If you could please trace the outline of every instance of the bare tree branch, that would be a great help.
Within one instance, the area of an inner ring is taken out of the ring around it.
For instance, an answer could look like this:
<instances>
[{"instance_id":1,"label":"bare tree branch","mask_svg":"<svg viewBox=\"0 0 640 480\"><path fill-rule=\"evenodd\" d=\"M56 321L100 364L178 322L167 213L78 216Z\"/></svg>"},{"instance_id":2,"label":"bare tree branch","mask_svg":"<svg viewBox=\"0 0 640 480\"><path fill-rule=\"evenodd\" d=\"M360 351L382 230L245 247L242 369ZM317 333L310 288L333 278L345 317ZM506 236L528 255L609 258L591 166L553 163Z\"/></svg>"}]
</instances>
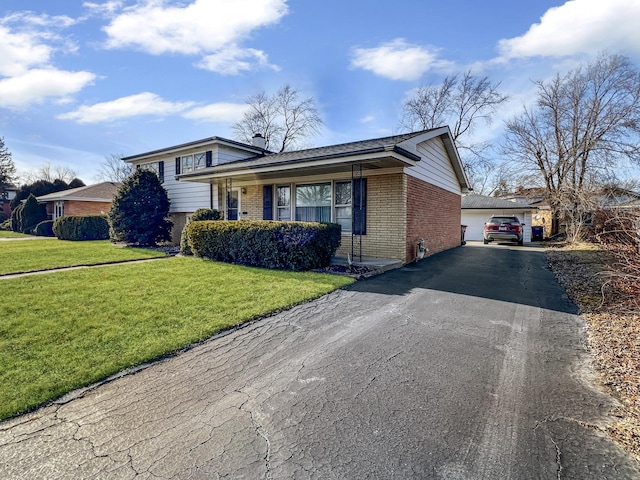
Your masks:
<instances>
[{"instance_id":1,"label":"bare tree branch","mask_svg":"<svg viewBox=\"0 0 640 480\"><path fill-rule=\"evenodd\" d=\"M249 107L242 119L233 126L234 135L238 140L251 143L253 136L259 132L265 138L266 149L280 152L304 146L304 142L309 138L319 133L323 123L315 106L315 102L313 98L300 99L298 90L286 85L272 96L267 95L264 91L250 97L245 101Z\"/></svg>"},{"instance_id":2,"label":"bare tree branch","mask_svg":"<svg viewBox=\"0 0 640 480\"><path fill-rule=\"evenodd\" d=\"M123 182L133 171L133 167L131 164L127 163L122 160L123 156L122 154L109 154L101 164L99 169L95 177L96 181Z\"/></svg>"}]
</instances>

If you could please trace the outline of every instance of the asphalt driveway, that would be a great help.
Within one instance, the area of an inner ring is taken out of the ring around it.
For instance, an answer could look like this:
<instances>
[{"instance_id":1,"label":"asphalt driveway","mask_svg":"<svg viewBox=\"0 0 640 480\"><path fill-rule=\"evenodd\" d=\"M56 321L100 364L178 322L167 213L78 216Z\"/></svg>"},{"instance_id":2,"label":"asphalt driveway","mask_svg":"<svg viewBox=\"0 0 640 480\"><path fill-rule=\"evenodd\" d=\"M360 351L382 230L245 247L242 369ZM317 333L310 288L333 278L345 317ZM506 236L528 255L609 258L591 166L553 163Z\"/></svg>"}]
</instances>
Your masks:
<instances>
[{"instance_id":1,"label":"asphalt driveway","mask_svg":"<svg viewBox=\"0 0 640 480\"><path fill-rule=\"evenodd\" d=\"M548 267L542 251L525 248L488 248L470 245L433 256L419 263L365 281L215 339L178 356L85 393L82 397L0 424L0 479L66 478L295 479L623 479L640 478L637 464L601 431L615 402L596 389L584 344L584 326Z\"/></svg>"}]
</instances>

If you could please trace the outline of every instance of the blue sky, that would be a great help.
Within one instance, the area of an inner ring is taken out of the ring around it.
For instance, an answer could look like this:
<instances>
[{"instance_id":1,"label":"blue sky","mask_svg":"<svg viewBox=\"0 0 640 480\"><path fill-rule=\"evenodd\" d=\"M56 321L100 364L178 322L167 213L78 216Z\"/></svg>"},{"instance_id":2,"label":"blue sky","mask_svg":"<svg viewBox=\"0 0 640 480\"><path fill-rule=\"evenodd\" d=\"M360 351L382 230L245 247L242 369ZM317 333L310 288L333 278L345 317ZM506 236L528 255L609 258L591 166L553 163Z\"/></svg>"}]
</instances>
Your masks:
<instances>
[{"instance_id":1,"label":"blue sky","mask_svg":"<svg viewBox=\"0 0 640 480\"><path fill-rule=\"evenodd\" d=\"M47 164L68 166L87 183L94 181L99 164L112 154L131 155L215 135L232 138L231 125L242 116L245 98L262 90L272 93L287 83L314 98L326 125L312 145L339 143L398 133L403 100L418 86L439 83L446 75L468 70L502 83L501 89L511 97L491 126L476 129L477 138L499 143L503 123L535 98L532 82L571 68L603 51L626 54L640 66L640 0L535 0L435 1L421 0L378 1L374 0L124 0L98 1L4 0L0 12L0 131L20 173Z\"/></svg>"}]
</instances>

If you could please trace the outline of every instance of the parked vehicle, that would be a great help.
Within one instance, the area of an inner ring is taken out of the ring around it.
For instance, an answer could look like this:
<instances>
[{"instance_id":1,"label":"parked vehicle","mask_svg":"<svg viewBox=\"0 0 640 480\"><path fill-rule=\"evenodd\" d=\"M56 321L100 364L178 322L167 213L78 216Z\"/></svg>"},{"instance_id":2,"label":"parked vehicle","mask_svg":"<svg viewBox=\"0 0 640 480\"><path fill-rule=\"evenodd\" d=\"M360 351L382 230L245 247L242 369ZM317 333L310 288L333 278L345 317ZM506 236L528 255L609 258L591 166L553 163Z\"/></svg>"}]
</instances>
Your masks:
<instances>
[{"instance_id":1,"label":"parked vehicle","mask_svg":"<svg viewBox=\"0 0 640 480\"><path fill-rule=\"evenodd\" d=\"M485 245L492 241L508 241L515 242L519 245L523 245L524 226L516 216L493 216L484 224L483 235L483 240Z\"/></svg>"}]
</instances>

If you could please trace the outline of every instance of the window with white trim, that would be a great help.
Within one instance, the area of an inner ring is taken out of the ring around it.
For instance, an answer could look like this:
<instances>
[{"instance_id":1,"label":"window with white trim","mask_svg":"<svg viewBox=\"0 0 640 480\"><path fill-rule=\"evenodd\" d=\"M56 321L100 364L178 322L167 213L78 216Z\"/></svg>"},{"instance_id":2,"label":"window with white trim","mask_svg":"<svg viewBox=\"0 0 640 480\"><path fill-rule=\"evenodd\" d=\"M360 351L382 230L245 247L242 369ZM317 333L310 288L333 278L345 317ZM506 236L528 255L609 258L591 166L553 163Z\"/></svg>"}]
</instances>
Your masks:
<instances>
[{"instance_id":1,"label":"window with white trim","mask_svg":"<svg viewBox=\"0 0 640 480\"><path fill-rule=\"evenodd\" d=\"M296 193L295 216L295 221L318 222L327 223L331 222L331 183L317 183L319 184L296 185Z\"/></svg>"},{"instance_id":2,"label":"window with white trim","mask_svg":"<svg viewBox=\"0 0 640 480\"><path fill-rule=\"evenodd\" d=\"M291 220L291 187L288 185L284 186L278 186L276 196L277 194L277 201L276 206L277 210L276 215L276 219L282 221L287 221Z\"/></svg>"},{"instance_id":3,"label":"window with white trim","mask_svg":"<svg viewBox=\"0 0 640 480\"><path fill-rule=\"evenodd\" d=\"M181 159L182 167L181 172L184 173L192 172L193 170L193 163L194 159L193 155L185 155L187 156L182 156Z\"/></svg>"},{"instance_id":4,"label":"window with white trim","mask_svg":"<svg viewBox=\"0 0 640 480\"><path fill-rule=\"evenodd\" d=\"M193 155L194 170L202 169L206 167L206 156L204 152L200 152L202 153L197 153Z\"/></svg>"},{"instance_id":5,"label":"window with white trim","mask_svg":"<svg viewBox=\"0 0 640 480\"><path fill-rule=\"evenodd\" d=\"M64 216L64 201L57 201L55 202L54 211L54 219Z\"/></svg>"},{"instance_id":6,"label":"window with white trim","mask_svg":"<svg viewBox=\"0 0 640 480\"><path fill-rule=\"evenodd\" d=\"M351 181L346 181L342 182L335 182L334 187L334 199L335 223L341 224L342 232L351 232L352 228L352 186Z\"/></svg>"}]
</instances>

